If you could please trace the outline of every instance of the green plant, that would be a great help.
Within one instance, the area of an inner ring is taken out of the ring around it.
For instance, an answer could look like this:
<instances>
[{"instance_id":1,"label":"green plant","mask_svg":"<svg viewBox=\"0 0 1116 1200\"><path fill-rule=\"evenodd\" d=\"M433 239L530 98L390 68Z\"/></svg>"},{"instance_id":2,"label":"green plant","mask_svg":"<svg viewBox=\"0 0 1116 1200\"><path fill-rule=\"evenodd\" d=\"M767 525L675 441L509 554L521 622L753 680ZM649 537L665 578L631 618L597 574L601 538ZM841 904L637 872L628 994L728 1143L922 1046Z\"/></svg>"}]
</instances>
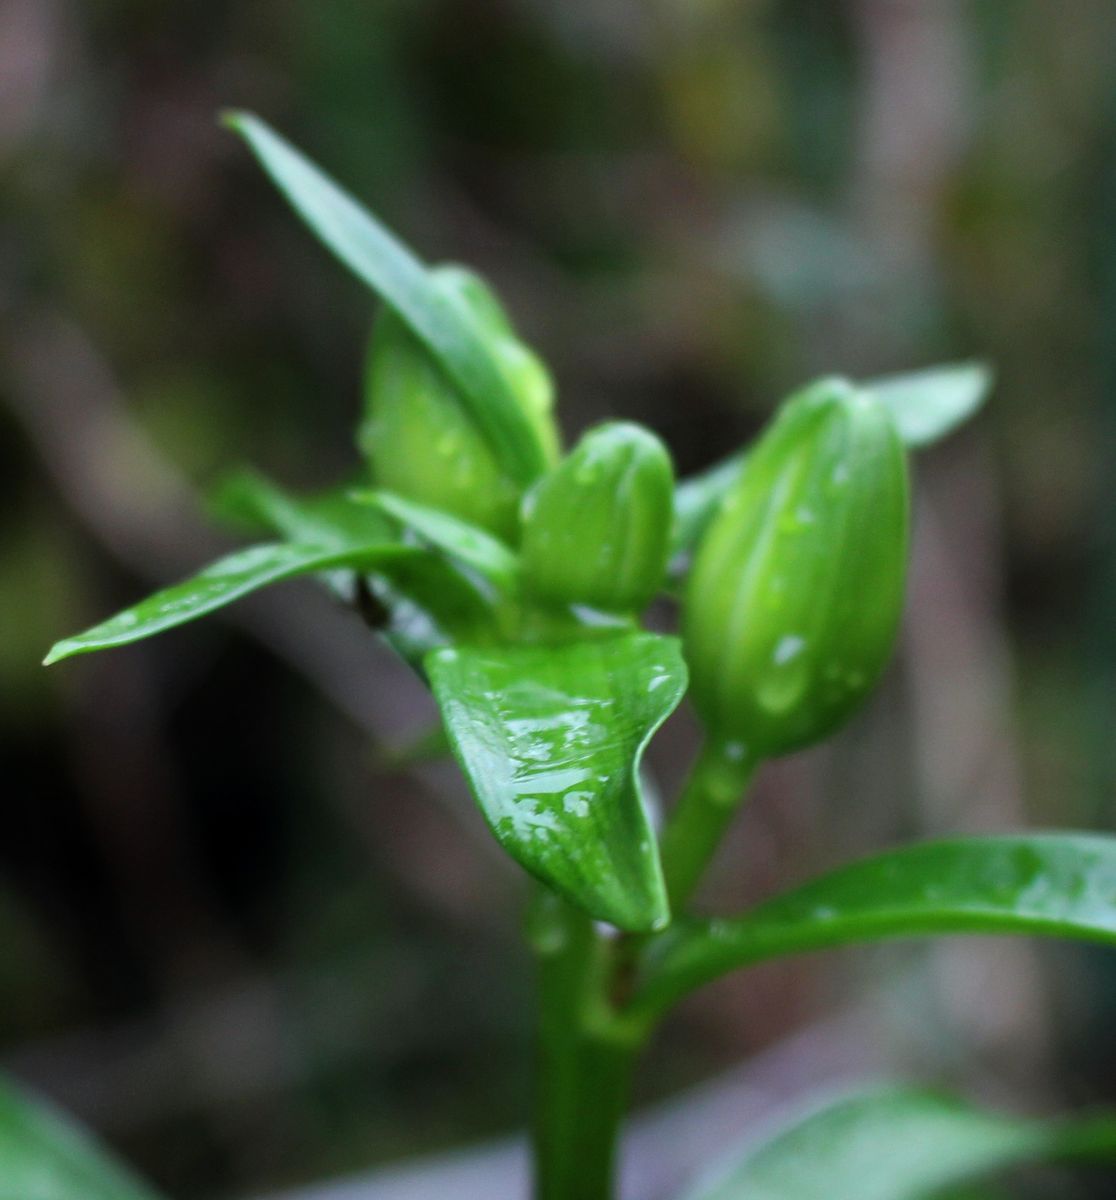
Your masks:
<instances>
[{"instance_id":1,"label":"green plant","mask_svg":"<svg viewBox=\"0 0 1116 1200\"><path fill-rule=\"evenodd\" d=\"M47 662L131 642L191 620L272 582L312 573L354 604L369 591L378 601L375 628L430 684L451 746L493 835L535 880L526 931L539 965L539 1064L535 1127L536 1192L540 1200L603 1200L613 1194L616 1147L634 1063L665 1011L693 989L728 972L780 956L875 939L957 933L1029 933L1116 943L1116 838L1063 832L910 845L839 869L737 916L708 919L689 914L689 900L760 763L830 736L869 694L890 654L903 597L908 527L907 450L942 436L979 406L990 384L987 370L971 363L858 384L822 379L789 399L769 429L749 451L676 486L668 453L650 432L626 423L598 427L562 458L551 414L551 381L486 285L462 268L429 269L315 167L258 119L242 113L228 118L311 229L385 301L372 338L360 443L372 465L368 482L305 499L245 473L224 488L218 508L278 539L250 547L52 649ZM1029 1157L1094 1157L1116 1151L1116 1118L1046 1123L991 1116L921 1092L879 1090L839 1099L783 1129L686 1194L687 1200L917 1198ZM148 1195L60 1125L13 1095L0 1108L0 1162L5 1179L35 1179L13 1193L38 1199ZM682 700L689 678L708 739L664 828L658 832L641 788L640 761L649 739ZM682 596L682 639L645 630L639 615L658 591Z\"/></svg>"}]
</instances>

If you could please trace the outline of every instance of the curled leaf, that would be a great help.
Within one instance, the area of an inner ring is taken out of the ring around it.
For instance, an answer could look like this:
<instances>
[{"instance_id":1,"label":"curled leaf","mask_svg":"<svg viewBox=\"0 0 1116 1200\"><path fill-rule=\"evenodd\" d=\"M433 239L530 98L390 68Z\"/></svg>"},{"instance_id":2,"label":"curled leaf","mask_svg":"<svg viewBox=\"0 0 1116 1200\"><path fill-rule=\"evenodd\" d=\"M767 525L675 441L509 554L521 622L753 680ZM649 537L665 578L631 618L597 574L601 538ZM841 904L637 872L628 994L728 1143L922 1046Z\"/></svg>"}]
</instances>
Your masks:
<instances>
[{"instance_id":1,"label":"curled leaf","mask_svg":"<svg viewBox=\"0 0 1116 1200\"><path fill-rule=\"evenodd\" d=\"M627 930L651 931L667 924L669 912L656 843L640 789L638 770L645 744L682 698L687 677L677 640L646 633L624 633L571 644L444 649L427 656L426 668L455 753L494 835L518 863L593 916Z\"/></svg>"}]
</instances>

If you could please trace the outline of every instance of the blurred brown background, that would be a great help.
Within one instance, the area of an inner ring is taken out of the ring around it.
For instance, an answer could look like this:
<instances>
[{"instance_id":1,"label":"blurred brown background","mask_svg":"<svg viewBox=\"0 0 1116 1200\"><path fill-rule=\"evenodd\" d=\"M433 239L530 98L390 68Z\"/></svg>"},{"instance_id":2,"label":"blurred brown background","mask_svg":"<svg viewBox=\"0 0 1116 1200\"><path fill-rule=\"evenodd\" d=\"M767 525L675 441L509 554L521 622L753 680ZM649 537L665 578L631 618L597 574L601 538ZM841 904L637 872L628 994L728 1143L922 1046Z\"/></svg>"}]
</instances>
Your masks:
<instances>
[{"instance_id":1,"label":"blurred brown background","mask_svg":"<svg viewBox=\"0 0 1116 1200\"><path fill-rule=\"evenodd\" d=\"M908 625L898 662L876 703L834 746L770 768L723 858L708 899L729 909L851 854L923 833L1036 825L1111 829L1116 819L1116 505L1116 6L1108 0L452 0L193 0L1 0L0 17L0 747L4 797L0 844L0 1063L84 1117L182 1200L261 1193L520 1128L528 1083L530 969L517 943L521 884L491 844L446 764L395 765L391 755L430 720L430 703L390 656L310 585L293 585L155 642L42 671L47 645L199 565L221 540L205 525L203 495L224 470L248 461L295 487L323 484L354 468L360 361L373 302L298 225L214 114L230 104L258 110L367 201L428 259L468 260L493 280L557 375L567 435L608 414L643 419L670 441L682 473L707 465L752 434L786 391L821 371L868 375L979 354L995 363L1000 381L989 408L970 429L920 458L917 553ZM654 1054L641 1089L652 1100L765 1049L808 1035L835 1060L929 1077L1028 1112L1116 1099L1116 961L1100 951L978 942L938 947L893 947L788 963L722 984L683 1009ZM694 741L683 714L654 748L652 765L669 791ZM808 1082L799 1048L784 1069Z\"/></svg>"}]
</instances>

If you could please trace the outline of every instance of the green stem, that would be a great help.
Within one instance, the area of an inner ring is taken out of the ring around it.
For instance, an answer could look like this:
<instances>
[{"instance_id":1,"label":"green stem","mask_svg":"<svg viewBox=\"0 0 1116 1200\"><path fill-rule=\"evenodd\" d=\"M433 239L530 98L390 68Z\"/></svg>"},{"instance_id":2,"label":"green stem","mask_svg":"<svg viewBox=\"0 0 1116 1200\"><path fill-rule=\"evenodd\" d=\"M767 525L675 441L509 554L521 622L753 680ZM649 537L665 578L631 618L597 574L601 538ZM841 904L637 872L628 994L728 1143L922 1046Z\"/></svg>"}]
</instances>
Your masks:
<instances>
[{"instance_id":1,"label":"green stem","mask_svg":"<svg viewBox=\"0 0 1116 1200\"><path fill-rule=\"evenodd\" d=\"M601 933L590 918L547 891L541 891L530 916L528 935L537 955L539 999L538 1054L534 1132L535 1200L613 1200L617 1151L635 1061L655 1020L634 1020L617 1008L632 961L633 943ZM662 839L663 865L673 908L683 907L708 864L759 763L728 743L710 740L702 751Z\"/></svg>"},{"instance_id":2,"label":"green stem","mask_svg":"<svg viewBox=\"0 0 1116 1200\"><path fill-rule=\"evenodd\" d=\"M534 1144L536 1200L609 1200L613 1197L617 1147L620 1128L627 1105L631 1073L642 1042L614 1018L610 1000L614 974L614 956L610 939L598 932L589 918L548 894L541 897L532 918L531 938L539 959L539 1025Z\"/></svg>"},{"instance_id":3,"label":"green stem","mask_svg":"<svg viewBox=\"0 0 1116 1200\"><path fill-rule=\"evenodd\" d=\"M740 743L711 738L703 747L661 838L662 863L672 910L677 913L685 906L702 877L723 837L727 825L738 809L761 759L746 753Z\"/></svg>"}]
</instances>

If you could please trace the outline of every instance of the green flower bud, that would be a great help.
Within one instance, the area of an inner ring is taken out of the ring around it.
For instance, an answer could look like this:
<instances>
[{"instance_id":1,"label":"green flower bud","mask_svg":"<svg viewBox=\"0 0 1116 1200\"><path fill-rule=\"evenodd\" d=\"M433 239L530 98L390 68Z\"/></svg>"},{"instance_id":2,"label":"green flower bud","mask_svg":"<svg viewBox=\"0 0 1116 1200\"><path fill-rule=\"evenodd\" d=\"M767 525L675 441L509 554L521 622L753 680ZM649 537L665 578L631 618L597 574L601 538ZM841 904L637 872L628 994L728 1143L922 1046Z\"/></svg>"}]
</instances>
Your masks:
<instances>
[{"instance_id":1,"label":"green flower bud","mask_svg":"<svg viewBox=\"0 0 1116 1200\"><path fill-rule=\"evenodd\" d=\"M668 452L656 436L636 423L616 422L600 426L587 433L569 455L529 495L525 505L522 554L525 587L536 597L552 604L580 604L612 612L634 612L646 607L664 578L672 518L673 472Z\"/></svg>"},{"instance_id":2,"label":"green flower bud","mask_svg":"<svg viewBox=\"0 0 1116 1200\"><path fill-rule=\"evenodd\" d=\"M521 487L502 471L494 454L458 399L457 389L434 358L395 312L385 306L377 316L366 368L366 407L357 439L369 459L377 486L475 523L509 542L517 541ZM542 362L517 338L495 295L478 276L459 267L443 267L434 272L438 284L467 308L488 339L492 351L533 426L548 463L556 462L559 453L558 436L552 415L553 384Z\"/></svg>"},{"instance_id":3,"label":"green flower bud","mask_svg":"<svg viewBox=\"0 0 1116 1200\"><path fill-rule=\"evenodd\" d=\"M875 684L891 653L903 601L907 557L909 501L905 453L890 416L869 394L840 379L816 382L792 398L746 459L740 480L726 496L698 548L684 601L683 626L694 703L710 732L750 757L783 754L821 739L845 721Z\"/></svg>"}]
</instances>

